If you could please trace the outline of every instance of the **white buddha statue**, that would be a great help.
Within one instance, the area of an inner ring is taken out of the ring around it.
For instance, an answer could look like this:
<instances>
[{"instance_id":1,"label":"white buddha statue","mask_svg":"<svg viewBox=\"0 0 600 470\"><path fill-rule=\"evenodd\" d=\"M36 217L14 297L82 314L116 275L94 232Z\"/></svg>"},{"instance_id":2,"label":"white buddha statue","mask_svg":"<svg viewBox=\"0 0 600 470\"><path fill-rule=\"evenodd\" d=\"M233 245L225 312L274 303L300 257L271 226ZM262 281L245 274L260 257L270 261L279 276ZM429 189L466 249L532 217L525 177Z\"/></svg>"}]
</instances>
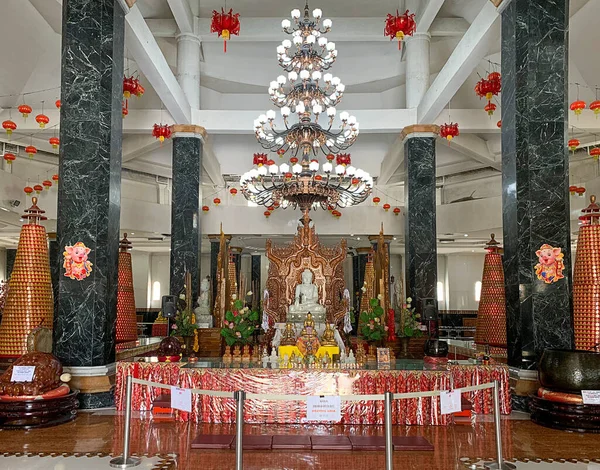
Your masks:
<instances>
[{"instance_id":1,"label":"white buddha statue","mask_svg":"<svg viewBox=\"0 0 600 470\"><path fill-rule=\"evenodd\" d=\"M209 296L210 282L208 277L202 279L200 286L200 295L198 299L199 306L194 310L196 317L196 322L199 326L201 325L204 327L212 328L213 324L213 317L211 314L209 304Z\"/></svg>"},{"instance_id":2,"label":"white buddha statue","mask_svg":"<svg viewBox=\"0 0 600 470\"><path fill-rule=\"evenodd\" d=\"M302 283L296 286L294 303L289 308L287 318L287 322L304 322L306 315L310 312L316 323L325 323L326 319L326 308L319 303L318 287L312 283L313 279L313 274L309 269L305 269L301 274Z\"/></svg>"}]
</instances>

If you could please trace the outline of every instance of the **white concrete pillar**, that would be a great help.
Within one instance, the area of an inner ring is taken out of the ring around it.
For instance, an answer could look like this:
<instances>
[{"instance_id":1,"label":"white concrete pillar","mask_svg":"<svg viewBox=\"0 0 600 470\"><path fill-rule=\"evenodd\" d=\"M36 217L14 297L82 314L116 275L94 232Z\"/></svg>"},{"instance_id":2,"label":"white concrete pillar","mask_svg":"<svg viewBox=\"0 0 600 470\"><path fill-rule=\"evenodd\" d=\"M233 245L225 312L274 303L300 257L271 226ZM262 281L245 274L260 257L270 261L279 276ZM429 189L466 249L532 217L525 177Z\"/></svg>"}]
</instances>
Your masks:
<instances>
[{"instance_id":1,"label":"white concrete pillar","mask_svg":"<svg viewBox=\"0 0 600 470\"><path fill-rule=\"evenodd\" d=\"M416 33L411 37L405 38L406 56L406 108L416 108L427 91L429 87L430 65L430 33Z\"/></svg>"},{"instance_id":2,"label":"white concrete pillar","mask_svg":"<svg viewBox=\"0 0 600 470\"><path fill-rule=\"evenodd\" d=\"M182 33L177 36L177 79L185 94L192 108L200 109L200 48L201 40L196 34Z\"/></svg>"}]
</instances>

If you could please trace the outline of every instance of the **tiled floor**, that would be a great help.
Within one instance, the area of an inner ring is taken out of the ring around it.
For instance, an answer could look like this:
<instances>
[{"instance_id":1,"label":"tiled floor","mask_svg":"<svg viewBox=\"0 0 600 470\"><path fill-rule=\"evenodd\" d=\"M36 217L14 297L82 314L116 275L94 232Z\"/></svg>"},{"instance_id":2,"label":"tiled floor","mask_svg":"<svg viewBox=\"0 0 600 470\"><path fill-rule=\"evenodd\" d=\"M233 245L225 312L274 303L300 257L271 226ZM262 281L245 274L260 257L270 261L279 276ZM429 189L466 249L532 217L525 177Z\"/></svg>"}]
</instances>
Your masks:
<instances>
[{"instance_id":1,"label":"tiled floor","mask_svg":"<svg viewBox=\"0 0 600 470\"><path fill-rule=\"evenodd\" d=\"M121 454L123 417L109 412L81 413L76 421L58 427L28 431L0 431L0 452L101 452ZM472 462L494 456L493 422L481 422L443 427L394 427L394 435L423 435L435 445L434 452L395 452L394 457L395 468L406 470L414 469L463 470L467 468L460 458L470 458ZM235 433L231 425L191 425L187 423L157 422L137 417L132 420L132 452L151 454L160 453L176 453L178 469L221 470L234 469L234 453L230 451L211 451L191 450L189 443L199 433ZM523 419L504 419L503 424L503 439L506 458L529 459L600 459L600 436L572 434L543 428ZM383 452L321 452L247 451L244 456L244 469L318 469L338 470L382 469L386 466ZM332 434L383 435L383 428L374 426L274 426L246 425L245 434Z\"/></svg>"}]
</instances>

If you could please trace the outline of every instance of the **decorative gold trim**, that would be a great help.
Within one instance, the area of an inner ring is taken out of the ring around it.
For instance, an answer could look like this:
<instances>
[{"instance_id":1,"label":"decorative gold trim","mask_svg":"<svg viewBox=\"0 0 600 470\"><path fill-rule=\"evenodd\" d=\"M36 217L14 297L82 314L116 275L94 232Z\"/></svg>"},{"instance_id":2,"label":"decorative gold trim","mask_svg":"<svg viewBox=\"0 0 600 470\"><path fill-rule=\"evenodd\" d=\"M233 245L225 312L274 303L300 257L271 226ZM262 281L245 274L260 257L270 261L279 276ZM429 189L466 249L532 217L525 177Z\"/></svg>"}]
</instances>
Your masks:
<instances>
[{"instance_id":1,"label":"decorative gold trim","mask_svg":"<svg viewBox=\"0 0 600 470\"><path fill-rule=\"evenodd\" d=\"M402 141L409 135L415 133L430 133L439 134L440 129L438 125L432 124L418 124L414 125L411 125L404 127L400 135Z\"/></svg>"},{"instance_id":2,"label":"decorative gold trim","mask_svg":"<svg viewBox=\"0 0 600 470\"><path fill-rule=\"evenodd\" d=\"M207 133L204 127L195 125L190 125L176 124L171 126L171 131L174 138L177 133L190 133L199 134L205 140L207 136Z\"/></svg>"},{"instance_id":3,"label":"decorative gold trim","mask_svg":"<svg viewBox=\"0 0 600 470\"><path fill-rule=\"evenodd\" d=\"M499 7L503 0L490 0L493 5L497 8Z\"/></svg>"},{"instance_id":4,"label":"decorative gold trim","mask_svg":"<svg viewBox=\"0 0 600 470\"><path fill-rule=\"evenodd\" d=\"M371 252L372 251L372 247L359 247L355 249L358 254L367 254Z\"/></svg>"},{"instance_id":5,"label":"decorative gold trim","mask_svg":"<svg viewBox=\"0 0 600 470\"><path fill-rule=\"evenodd\" d=\"M230 253L235 254L241 254L243 250L244 249L240 247L236 247L230 246L229 251L230 249Z\"/></svg>"},{"instance_id":6,"label":"decorative gold trim","mask_svg":"<svg viewBox=\"0 0 600 470\"><path fill-rule=\"evenodd\" d=\"M380 240L380 235L369 235L368 238L370 242L376 242ZM390 243L393 239L393 236L391 235L383 235L383 238L386 243Z\"/></svg>"},{"instance_id":7,"label":"decorative gold trim","mask_svg":"<svg viewBox=\"0 0 600 470\"><path fill-rule=\"evenodd\" d=\"M209 234L211 235L207 235L208 239L212 241L220 241L221 235L217 234ZM227 242L231 241L233 235L223 234L223 236Z\"/></svg>"},{"instance_id":8,"label":"decorative gold trim","mask_svg":"<svg viewBox=\"0 0 600 470\"><path fill-rule=\"evenodd\" d=\"M136 0L125 0L127 4L130 8L132 8L136 2Z\"/></svg>"}]
</instances>

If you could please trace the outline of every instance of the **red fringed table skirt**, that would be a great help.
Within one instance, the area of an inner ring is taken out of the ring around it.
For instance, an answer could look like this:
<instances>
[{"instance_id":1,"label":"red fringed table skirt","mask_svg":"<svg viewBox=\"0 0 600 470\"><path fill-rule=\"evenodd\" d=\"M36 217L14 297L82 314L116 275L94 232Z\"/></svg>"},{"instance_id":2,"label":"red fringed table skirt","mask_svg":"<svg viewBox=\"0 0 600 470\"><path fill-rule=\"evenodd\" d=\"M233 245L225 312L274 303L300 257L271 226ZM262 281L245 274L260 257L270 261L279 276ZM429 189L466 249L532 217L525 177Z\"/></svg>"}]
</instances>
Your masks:
<instances>
[{"instance_id":1,"label":"red fringed table skirt","mask_svg":"<svg viewBox=\"0 0 600 470\"><path fill-rule=\"evenodd\" d=\"M188 388L225 391L243 390L248 393L269 394L338 395L382 394L386 391L401 393L449 389L452 380L454 388L476 385L498 380L501 386L500 406L502 415L511 412L508 368L504 366L452 366L446 371L412 370L325 370L238 368L200 368L192 369L180 368L185 363L143 363L122 361L117 363L115 402L118 410L124 410L126 377L130 375L140 379ZM303 402L291 401L247 400L245 404L245 421L249 423L272 423L289 424L306 422L306 406ZM452 422L452 416L440 414L439 397L393 400L393 423L407 425L445 425ZM178 420L211 423L235 423L235 404L234 400L198 395L192 395L192 413L177 412ZM361 401L342 401L342 424L383 424L384 410L382 401ZM154 399L166 390L139 384L133 384L132 410L150 410ZM465 394L472 405L472 411L477 414L493 414L492 390L483 390Z\"/></svg>"}]
</instances>

